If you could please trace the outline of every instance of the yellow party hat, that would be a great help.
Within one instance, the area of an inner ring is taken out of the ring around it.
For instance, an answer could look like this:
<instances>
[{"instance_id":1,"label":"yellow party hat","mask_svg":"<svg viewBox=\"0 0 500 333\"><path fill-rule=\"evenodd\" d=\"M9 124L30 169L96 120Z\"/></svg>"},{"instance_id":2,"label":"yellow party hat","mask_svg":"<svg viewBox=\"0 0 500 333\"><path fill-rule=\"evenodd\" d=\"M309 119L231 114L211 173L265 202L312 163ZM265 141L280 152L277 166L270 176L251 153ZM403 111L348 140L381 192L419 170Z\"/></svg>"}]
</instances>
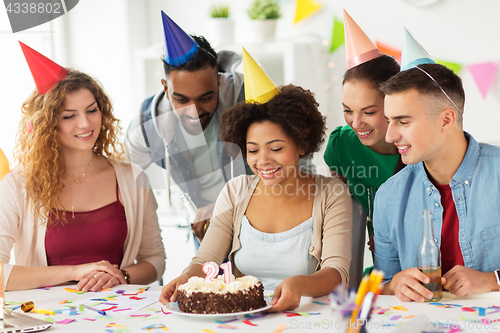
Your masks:
<instances>
[{"instance_id":1,"label":"yellow party hat","mask_svg":"<svg viewBox=\"0 0 500 333\"><path fill-rule=\"evenodd\" d=\"M247 102L254 101L261 104L266 103L279 93L279 89L269 77L255 61L243 47L243 58L244 76L245 98Z\"/></svg>"}]
</instances>

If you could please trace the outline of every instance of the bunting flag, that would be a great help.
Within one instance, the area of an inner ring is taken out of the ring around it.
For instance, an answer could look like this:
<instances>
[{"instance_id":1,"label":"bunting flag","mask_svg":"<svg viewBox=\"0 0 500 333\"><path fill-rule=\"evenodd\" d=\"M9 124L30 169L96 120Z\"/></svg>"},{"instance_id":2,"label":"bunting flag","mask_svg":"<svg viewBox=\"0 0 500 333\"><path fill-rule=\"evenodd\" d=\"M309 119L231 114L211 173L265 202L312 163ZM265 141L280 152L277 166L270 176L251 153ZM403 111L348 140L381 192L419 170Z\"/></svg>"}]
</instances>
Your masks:
<instances>
[{"instance_id":1,"label":"bunting flag","mask_svg":"<svg viewBox=\"0 0 500 333\"><path fill-rule=\"evenodd\" d=\"M486 62L488 63L483 63L468 65L467 67L471 73L484 99L486 98L486 96L494 81L498 67L498 62Z\"/></svg>"},{"instance_id":2,"label":"bunting flag","mask_svg":"<svg viewBox=\"0 0 500 333\"><path fill-rule=\"evenodd\" d=\"M396 61L401 62L401 50L396 49L383 43L376 41L375 43L377 47L381 52L394 58Z\"/></svg>"},{"instance_id":3,"label":"bunting flag","mask_svg":"<svg viewBox=\"0 0 500 333\"><path fill-rule=\"evenodd\" d=\"M461 70L463 66L460 64L443 60L436 60L436 63L440 64L446 67L451 70L457 75L458 75Z\"/></svg>"},{"instance_id":4,"label":"bunting flag","mask_svg":"<svg viewBox=\"0 0 500 333\"><path fill-rule=\"evenodd\" d=\"M0 181L4 176L4 175L8 173L9 171L9 163L7 158L1 149L0 147Z\"/></svg>"},{"instance_id":5,"label":"bunting flag","mask_svg":"<svg viewBox=\"0 0 500 333\"><path fill-rule=\"evenodd\" d=\"M330 52L331 53L335 51L338 47L342 46L345 42L344 30L344 26L343 22L336 17L334 17L333 29L332 34L329 53Z\"/></svg>"},{"instance_id":6,"label":"bunting flag","mask_svg":"<svg viewBox=\"0 0 500 333\"><path fill-rule=\"evenodd\" d=\"M323 4L317 0L297 0L296 5L296 10L295 14L294 23L295 24L304 19L310 16L322 8Z\"/></svg>"}]
</instances>

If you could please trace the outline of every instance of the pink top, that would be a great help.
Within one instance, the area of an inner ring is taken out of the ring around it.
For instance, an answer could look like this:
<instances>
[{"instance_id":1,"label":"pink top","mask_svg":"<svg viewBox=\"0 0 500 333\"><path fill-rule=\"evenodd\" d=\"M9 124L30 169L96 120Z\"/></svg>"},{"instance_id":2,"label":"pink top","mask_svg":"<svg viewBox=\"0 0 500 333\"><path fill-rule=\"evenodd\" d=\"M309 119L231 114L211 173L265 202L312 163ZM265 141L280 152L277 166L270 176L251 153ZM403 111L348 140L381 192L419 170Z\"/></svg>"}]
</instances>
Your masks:
<instances>
[{"instance_id":1,"label":"pink top","mask_svg":"<svg viewBox=\"0 0 500 333\"><path fill-rule=\"evenodd\" d=\"M117 200L107 205L97 209L85 212L74 212L75 218L72 218L72 212L66 211L66 218L69 224L62 225L58 223L47 227L45 238L45 245L48 266L63 265L75 265L106 260L113 264L120 265L123 257L124 246L127 235L127 224L124 207L118 199L118 183L116 188L117 196ZM54 222L53 217L51 217L51 222Z\"/></svg>"}]
</instances>

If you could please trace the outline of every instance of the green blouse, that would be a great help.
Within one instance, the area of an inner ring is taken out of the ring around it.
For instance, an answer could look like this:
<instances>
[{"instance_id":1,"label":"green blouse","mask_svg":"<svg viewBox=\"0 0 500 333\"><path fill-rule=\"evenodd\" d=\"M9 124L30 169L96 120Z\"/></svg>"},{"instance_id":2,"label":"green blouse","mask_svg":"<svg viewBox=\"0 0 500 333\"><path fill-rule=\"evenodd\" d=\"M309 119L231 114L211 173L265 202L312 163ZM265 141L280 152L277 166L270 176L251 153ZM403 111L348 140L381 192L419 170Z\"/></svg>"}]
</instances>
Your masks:
<instances>
[{"instance_id":1,"label":"green blouse","mask_svg":"<svg viewBox=\"0 0 500 333\"><path fill-rule=\"evenodd\" d=\"M354 197L364 206L370 217L373 212L373 202L375 194L381 184L393 175L399 158L399 154L389 155L385 155L375 152L368 147L362 144L356 134L349 125L336 127L330 135L329 140L324 155L324 160L331 170L347 179L349 189Z\"/></svg>"}]
</instances>

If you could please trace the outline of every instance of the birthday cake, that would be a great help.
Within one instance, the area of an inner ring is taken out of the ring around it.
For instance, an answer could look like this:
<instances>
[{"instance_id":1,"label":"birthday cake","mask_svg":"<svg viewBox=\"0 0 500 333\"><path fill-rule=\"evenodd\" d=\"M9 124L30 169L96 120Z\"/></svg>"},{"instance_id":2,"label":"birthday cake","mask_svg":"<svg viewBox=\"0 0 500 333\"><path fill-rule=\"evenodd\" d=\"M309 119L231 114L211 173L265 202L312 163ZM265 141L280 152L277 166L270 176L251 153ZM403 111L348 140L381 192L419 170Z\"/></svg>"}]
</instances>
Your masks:
<instances>
[{"instance_id":1,"label":"birthday cake","mask_svg":"<svg viewBox=\"0 0 500 333\"><path fill-rule=\"evenodd\" d=\"M252 276L245 276L240 278L234 279L229 283L225 283L224 276L221 275L211 281L205 282L204 278L194 276L189 279L187 283L179 286L177 293L178 306L181 311L189 313L208 314L230 313L248 311L258 309L266 306L263 293L264 289L262 283L256 278Z\"/></svg>"}]
</instances>

